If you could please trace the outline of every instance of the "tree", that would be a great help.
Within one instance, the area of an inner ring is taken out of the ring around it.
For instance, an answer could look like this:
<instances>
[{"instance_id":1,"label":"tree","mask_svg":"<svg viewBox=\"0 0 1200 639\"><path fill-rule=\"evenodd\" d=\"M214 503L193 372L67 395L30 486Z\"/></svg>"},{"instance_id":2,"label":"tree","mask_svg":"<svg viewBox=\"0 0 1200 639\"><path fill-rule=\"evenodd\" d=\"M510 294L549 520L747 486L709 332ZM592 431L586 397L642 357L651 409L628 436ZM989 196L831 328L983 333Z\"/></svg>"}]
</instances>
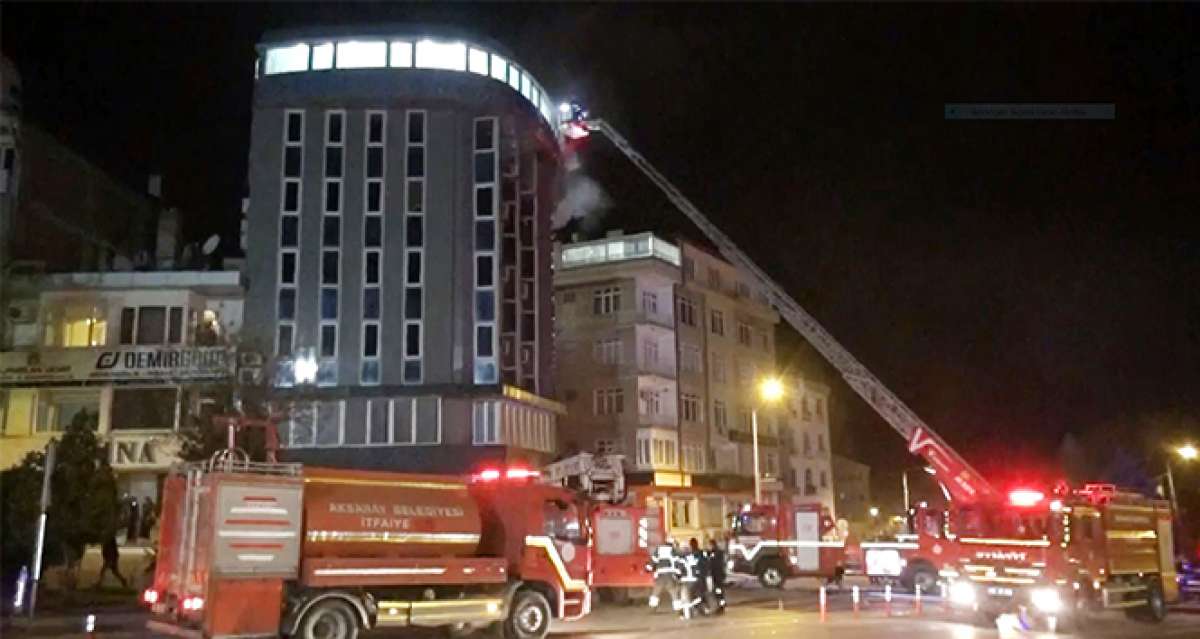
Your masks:
<instances>
[{"instance_id":1,"label":"tree","mask_svg":"<svg viewBox=\"0 0 1200 639\"><path fill-rule=\"evenodd\" d=\"M72 580L86 545L101 543L115 534L119 507L116 478L108 461L108 451L96 436L98 414L80 410L58 440L55 467L51 477L51 503L48 514L43 565L65 565L69 584ZM21 464L3 473L4 568L6 577L31 559L34 548L45 456L43 452L33 452L26 456Z\"/></svg>"}]
</instances>

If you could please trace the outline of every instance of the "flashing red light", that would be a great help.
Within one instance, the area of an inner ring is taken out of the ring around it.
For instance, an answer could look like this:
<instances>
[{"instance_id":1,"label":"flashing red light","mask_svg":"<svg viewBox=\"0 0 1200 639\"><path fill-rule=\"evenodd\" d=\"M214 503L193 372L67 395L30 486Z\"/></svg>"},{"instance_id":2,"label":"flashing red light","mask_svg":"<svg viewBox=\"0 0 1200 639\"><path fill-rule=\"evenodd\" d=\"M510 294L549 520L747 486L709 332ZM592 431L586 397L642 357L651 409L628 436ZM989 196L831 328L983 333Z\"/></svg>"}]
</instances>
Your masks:
<instances>
[{"instance_id":1,"label":"flashing red light","mask_svg":"<svg viewBox=\"0 0 1200 639\"><path fill-rule=\"evenodd\" d=\"M159 593L152 588L149 588L144 591L142 595L142 599L144 603L152 605L157 603L159 599Z\"/></svg>"},{"instance_id":2,"label":"flashing red light","mask_svg":"<svg viewBox=\"0 0 1200 639\"><path fill-rule=\"evenodd\" d=\"M1044 500L1045 496L1041 491L1029 489L1016 489L1009 492L1009 503L1014 506L1021 507L1029 507L1037 504Z\"/></svg>"},{"instance_id":3,"label":"flashing red light","mask_svg":"<svg viewBox=\"0 0 1200 639\"><path fill-rule=\"evenodd\" d=\"M585 125L581 122L573 120L567 122L562 125L562 131L564 136L570 140L579 140L588 137L590 133Z\"/></svg>"},{"instance_id":4,"label":"flashing red light","mask_svg":"<svg viewBox=\"0 0 1200 639\"><path fill-rule=\"evenodd\" d=\"M495 481L501 478L501 474L499 470L490 468L482 471L476 475L476 481Z\"/></svg>"},{"instance_id":5,"label":"flashing red light","mask_svg":"<svg viewBox=\"0 0 1200 639\"><path fill-rule=\"evenodd\" d=\"M505 474L507 479L526 479L540 477L540 471L523 468L508 468Z\"/></svg>"}]
</instances>

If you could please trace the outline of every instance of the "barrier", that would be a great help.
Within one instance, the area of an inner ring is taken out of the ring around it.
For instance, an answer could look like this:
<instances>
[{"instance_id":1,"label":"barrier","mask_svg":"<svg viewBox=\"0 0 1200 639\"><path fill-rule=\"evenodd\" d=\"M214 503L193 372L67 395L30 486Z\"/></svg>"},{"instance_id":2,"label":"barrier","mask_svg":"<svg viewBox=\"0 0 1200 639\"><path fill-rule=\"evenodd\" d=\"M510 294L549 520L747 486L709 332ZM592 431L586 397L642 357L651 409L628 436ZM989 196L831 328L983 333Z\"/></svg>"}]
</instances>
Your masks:
<instances>
[{"instance_id":1,"label":"barrier","mask_svg":"<svg viewBox=\"0 0 1200 639\"><path fill-rule=\"evenodd\" d=\"M860 593L859 586L855 585L852 588L852 599L853 615L856 619L859 615L860 603Z\"/></svg>"},{"instance_id":2,"label":"barrier","mask_svg":"<svg viewBox=\"0 0 1200 639\"><path fill-rule=\"evenodd\" d=\"M820 622L823 623L826 621L827 609L827 596L826 587L822 584L819 591L819 611Z\"/></svg>"},{"instance_id":3,"label":"barrier","mask_svg":"<svg viewBox=\"0 0 1200 639\"><path fill-rule=\"evenodd\" d=\"M885 604L885 612L887 616L892 616L892 593L891 584L885 584L884 596Z\"/></svg>"}]
</instances>

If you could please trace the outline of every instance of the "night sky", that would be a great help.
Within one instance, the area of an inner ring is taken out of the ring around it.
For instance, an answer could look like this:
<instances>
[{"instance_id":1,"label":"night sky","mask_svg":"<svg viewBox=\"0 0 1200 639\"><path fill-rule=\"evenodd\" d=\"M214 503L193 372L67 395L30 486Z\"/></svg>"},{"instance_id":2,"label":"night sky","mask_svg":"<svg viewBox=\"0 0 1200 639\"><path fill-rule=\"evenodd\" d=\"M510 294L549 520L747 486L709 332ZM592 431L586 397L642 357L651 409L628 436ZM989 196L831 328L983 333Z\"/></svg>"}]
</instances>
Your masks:
<instances>
[{"instance_id":1,"label":"night sky","mask_svg":"<svg viewBox=\"0 0 1200 639\"><path fill-rule=\"evenodd\" d=\"M1200 201L1200 7L1185 5L594 5L182 5L24 5L3 4L3 50L21 70L26 116L138 189L151 171L164 173L165 197L185 210L191 239L220 231L234 245L245 174L255 41L265 28L327 23L394 22L450 23L502 41L559 98L576 97L614 124L858 357L983 472L1000 482L1053 474L1064 435L1091 454L1083 472L1143 475L1161 472L1156 447L1184 432L1200 411L1200 265L1195 218ZM694 236L695 232L631 166L598 139L583 155L585 171L608 191L611 209L579 225L585 234L613 227ZM804 345L795 344L787 361L833 383L836 448L877 467L877 489L892 488L907 458L900 440ZM1114 121L946 121L946 102L1099 102L1116 104Z\"/></svg>"}]
</instances>

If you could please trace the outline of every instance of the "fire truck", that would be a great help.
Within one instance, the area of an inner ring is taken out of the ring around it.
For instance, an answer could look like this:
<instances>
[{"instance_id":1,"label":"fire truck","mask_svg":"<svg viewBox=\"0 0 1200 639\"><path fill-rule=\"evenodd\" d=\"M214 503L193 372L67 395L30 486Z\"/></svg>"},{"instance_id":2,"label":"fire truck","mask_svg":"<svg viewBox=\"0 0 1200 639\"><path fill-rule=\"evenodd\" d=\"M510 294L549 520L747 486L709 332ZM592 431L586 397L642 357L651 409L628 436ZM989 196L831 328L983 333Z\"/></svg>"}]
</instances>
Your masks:
<instances>
[{"instance_id":1,"label":"fire truck","mask_svg":"<svg viewBox=\"0 0 1200 639\"><path fill-rule=\"evenodd\" d=\"M1029 566L1008 568L1029 573L1018 577L1037 579L1030 570L1043 574L1050 563L1073 564L1084 561L1070 552L1083 544L1075 538L1052 541L1050 534L1031 540L1009 525L1025 516L1021 509L990 484L754 262L618 132L605 120L592 117L579 105L565 105L562 132L567 149L597 133L607 138L697 227L730 263L756 279L781 317L813 346L842 376L846 383L906 441L910 452L925 459L951 502L946 512L925 511L912 536L863 550L865 563L891 563L891 569L915 584L919 578L927 583L934 568L988 564L962 563L964 557L972 562L991 556L1012 560L1014 549L1036 548L1047 557L1031 561ZM1138 551L1146 556L1138 577L1114 576L1111 567L1095 567L1096 573L1109 577L1090 584L1103 604L1141 609L1136 615L1161 619L1162 602L1175 601L1174 565L1169 559L1172 544L1169 509L1164 512L1156 502L1113 490L1113 498L1130 503L1117 505L1117 514L1107 515L1107 509L1092 517L1096 538L1105 540L1103 548L1089 544L1092 562L1109 561L1098 557L1119 557ZM800 524L788 530L785 524L777 543L799 543ZM954 532L956 522L977 521L977 536ZM1101 504L1079 503L1080 512L1090 512ZM957 592L966 594L968 581L958 580ZM1133 519L1138 519L1140 528L1126 529ZM777 523L790 517L776 515ZM1081 597L1079 601L1092 601L1096 598ZM930 529L941 517L941 525Z\"/></svg>"},{"instance_id":2,"label":"fire truck","mask_svg":"<svg viewBox=\"0 0 1200 639\"><path fill-rule=\"evenodd\" d=\"M828 580L838 580L845 572L846 542L838 537L835 525L828 512L818 504L782 505L753 504L746 507L732 518L732 536L727 550L729 567L732 571L756 576L765 588L782 588L788 578L801 576L818 577Z\"/></svg>"},{"instance_id":3,"label":"fire truck","mask_svg":"<svg viewBox=\"0 0 1200 639\"><path fill-rule=\"evenodd\" d=\"M653 586L653 575L644 568L653 549L665 542L661 509L632 501L626 490L622 455L596 455L584 452L550 464L543 469L542 477L545 482L572 489L587 498L589 503L588 520L593 535L592 560L592 588L600 599L625 603L632 598L648 594Z\"/></svg>"},{"instance_id":4,"label":"fire truck","mask_svg":"<svg viewBox=\"0 0 1200 639\"><path fill-rule=\"evenodd\" d=\"M950 528L958 546L957 561L945 567L950 601L955 607L992 617L1001 612L1014 611L1022 615L1028 625L1085 627L1094 612L1105 609L1125 609L1130 617L1155 622L1165 618L1167 603L1179 600L1172 540L1172 512L1168 501L1154 499L1107 484L1089 484L1074 490L1062 485L1049 495L1034 489L1011 490L1006 508L962 506L952 510Z\"/></svg>"},{"instance_id":5,"label":"fire truck","mask_svg":"<svg viewBox=\"0 0 1200 639\"><path fill-rule=\"evenodd\" d=\"M588 503L573 491L536 482L537 472L521 468L487 469L471 477L338 470L280 463L255 463L228 453L208 462L176 466L165 481L158 557L153 584L141 597L156 615L147 625L154 632L195 637L289 636L352 639L362 630L392 626L441 627L455 635L486 627L513 639L542 639L552 618L571 619L585 616L591 608L591 556L586 519Z\"/></svg>"}]
</instances>

